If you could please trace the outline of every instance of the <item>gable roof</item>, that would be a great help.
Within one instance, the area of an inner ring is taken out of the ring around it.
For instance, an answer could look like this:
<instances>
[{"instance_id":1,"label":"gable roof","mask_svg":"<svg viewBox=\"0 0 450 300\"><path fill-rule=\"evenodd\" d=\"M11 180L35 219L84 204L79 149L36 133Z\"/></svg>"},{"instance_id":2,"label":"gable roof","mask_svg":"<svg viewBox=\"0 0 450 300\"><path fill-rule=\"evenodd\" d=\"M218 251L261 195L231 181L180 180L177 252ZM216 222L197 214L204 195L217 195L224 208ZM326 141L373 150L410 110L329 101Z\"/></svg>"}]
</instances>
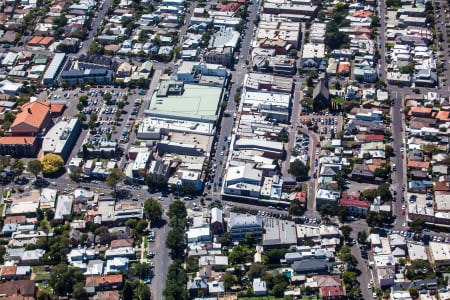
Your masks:
<instances>
[{"instance_id":1,"label":"gable roof","mask_svg":"<svg viewBox=\"0 0 450 300\"><path fill-rule=\"evenodd\" d=\"M0 294L2 294L6 296L14 296L19 295L26 296L30 296L30 297L35 295L35 282L31 280L11 280L13 281L8 281L0 284Z\"/></svg>"},{"instance_id":2,"label":"gable roof","mask_svg":"<svg viewBox=\"0 0 450 300\"><path fill-rule=\"evenodd\" d=\"M341 284L341 282L339 276L334 276L325 275L321 276L315 276L314 279L317 283L318 288L319 287L323 287L340 286Z\"/></svg>"},{"instance_id":3,"label":"gable roof","mask_svg":"<svg viewBox=\"0 0 450 300\"><path fill-rule=\"evenodd\" d=\"M48 115L50 111L50 105L46 102L31 102L23 105L21 111L17 114L16 118L11 126L11 130L14 131L14 127L24 123L37 128L41 128Z\"/></svg>"},{"instance_id":4,"label":"gable roof","mask_svg":"<svg viewBox=\"0 0 450 300\"><path fill-rule=\"evenodd\" d=\"M36 138L34 137L22 137L16 136L18 137L12 136L7 136L0 138L0 144L5 145L33 145L35 141Z\"/></svg>"},{"instance_id":5,"label":"gable roof","mask_svg":"<svg viewBox=\"0 0 450 300\"><path fill-rule=\"evenodd\" d=\"M338 286L332 286L324 287L320 287L320 293L322 297L337 297L344 296L345 294L343 287L340 285Z\"/></svg>"}]
</instances>

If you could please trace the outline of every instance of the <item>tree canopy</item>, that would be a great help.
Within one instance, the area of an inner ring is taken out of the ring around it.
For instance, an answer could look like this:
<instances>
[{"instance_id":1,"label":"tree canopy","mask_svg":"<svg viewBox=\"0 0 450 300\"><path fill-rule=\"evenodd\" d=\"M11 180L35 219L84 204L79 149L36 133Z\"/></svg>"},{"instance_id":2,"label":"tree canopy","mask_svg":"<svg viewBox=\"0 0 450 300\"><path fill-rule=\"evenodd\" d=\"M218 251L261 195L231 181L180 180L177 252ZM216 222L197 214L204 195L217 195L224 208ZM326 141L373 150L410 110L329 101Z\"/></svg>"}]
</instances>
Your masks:
<instances>
[{"instance_id":1,"label":"tree canopy","mask_svg":"<svg viewBox=\"0 0 450 300\"><path fill-rule=\"evenodd\" d=\"M36 176L40 174L42 172L43 168L42 163L38 160L33 160L29 162L28 161L27 167L27 171L31 173Z\"/></svg>"},{"instance_id":2,"label":"tree canopy","mask_svg":"<svg viewBox=\"0 0 450 300\"><path fill-rule=\"evenodd\" d=\"M114 168L110 170L110 174L109 175L106 179L106 184L111 187L116 191L116 188L117 184L121 182L125 177L125 175L121 169L117 168Z\"/></svg>"},{"instance_id":3,"label":"tree canopy","mask_svg":"<svg viewBox=\"0 0 450 300\"><path fill-rule=\"evenodd\" d=\"M58 172L64 165L64 161L60 155L51 153L48 153L43 157L42 162L42 170L44 174L53 174Z\"/></svg>"},{"instance_id":4,"label":"tree canopy","mask_svg":"<svg viewBox=\"0 0 450 300\"><path fill-rule=\"evenodd\" d=\"M156 200L152 198L151 198L144 203L144 212L151 222L156 222L160 220L161 220L163 211L162 205Z\"/></svg>"},{"instance_id":5,"label":"tree canopy","mask_svg":"<svg viewBox=\"0 0 450 300\"><path fill-rule=\"evenodd\" d=\"M308 170L304 163L301 160L297 159L290 164L288 172L289 171L290 174L297 177L306 177L307 175Z\"/></svg>"},{"instance_id":6,"label":"tree canopy","mask_svg":"<svg viewBox=\"0 0 450 300\"><path fill-rule=\"evenodd\" d=\"M65 263L61 263L53 267L50 278L50 284L53 288L55 293L61 296L67 296L67 294L72 294L76 285L80 283L84 284L84 277L81 269L74 267L69 266Z\"/></svg>"}]
</instances>

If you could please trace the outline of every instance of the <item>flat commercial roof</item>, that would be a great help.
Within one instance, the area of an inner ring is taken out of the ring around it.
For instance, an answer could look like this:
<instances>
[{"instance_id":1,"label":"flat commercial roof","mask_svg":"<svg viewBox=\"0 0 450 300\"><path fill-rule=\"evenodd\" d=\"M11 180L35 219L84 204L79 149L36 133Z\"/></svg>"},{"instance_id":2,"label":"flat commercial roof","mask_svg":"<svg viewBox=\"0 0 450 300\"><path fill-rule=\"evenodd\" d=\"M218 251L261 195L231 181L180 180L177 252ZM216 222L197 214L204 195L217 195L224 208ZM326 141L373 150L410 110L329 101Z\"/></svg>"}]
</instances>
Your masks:
<instances>
[{"instance_id":1,"label":"flat commercial roof","mask_svg":"<svg viewBox=\"0 0 450 300\"><path fill-rule=\"evenodd\" d=\"M43 79L44 83L49 83L54 80L59 69L65 58L65 53L56 53L48 68L44 75Z\"/></svg>"},{"instance_id":2,"label":"flat commercial roof","mask_svg":"<svg viewBox=\"0 0 450 300\"><path fill-rule=\"evenodd\" d=\"M187 120L196 121L216 121L222 92L222 88L191 84L184 84L184 88L182 94L169 94L165 97L158 97L156 92L153 94L150 106L146 113L149 116Z\"/></svg>"}]
</instances>

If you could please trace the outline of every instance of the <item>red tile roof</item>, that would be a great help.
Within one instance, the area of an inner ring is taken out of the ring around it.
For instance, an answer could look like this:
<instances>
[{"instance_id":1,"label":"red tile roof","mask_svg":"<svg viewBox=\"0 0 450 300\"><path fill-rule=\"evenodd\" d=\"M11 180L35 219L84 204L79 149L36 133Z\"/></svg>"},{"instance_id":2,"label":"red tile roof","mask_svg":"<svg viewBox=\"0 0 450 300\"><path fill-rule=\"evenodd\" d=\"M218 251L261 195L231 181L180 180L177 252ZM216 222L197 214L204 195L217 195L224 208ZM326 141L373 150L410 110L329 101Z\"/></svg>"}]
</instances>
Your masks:
<instances>
[{"instance_id":1,"label":"red tile roof","mask_svg":"<svg viewBox=\"0 0 450 300\"><path fill-rule=\"evenodd\" d=\"M9 216L4 219L4 224L9 224L13 223L22 224L26 222L26 217L24 216Z\"/></svg>"},{"instance_id":2,"label":"red tile roof","mask_svg":"<svg viewBox=\"0 0 450 300\"><path fill-rule=\"evenodd\" d=\"M345 295L344 290L342 286L332 286L328 287L321 287L320 290L320 295L323 297L336 297L343 296Z\"/></svg>"},{"instance_id":3,"label":"red tile roof","mask_svg":"<svg viewBox=\"0 0 450 300\"><path fill-rule=\"evenodd\" d=\"M123 275L122 274L119 274L115 275L107 275L103 276L87 277L85 281L85 286L88 287L97 287L104 284L118 284L122 283L123 279Z\"/></svg>"},{"instance_id":4,"label":"red tile roof","mask_svg":"<svg viewBox=\"0 0 450 300\"><path fill-rule=\"evenodd\" d=\"M24 137L7 136L0 138L0 144L3 145L33 145L35 141L35 137Z\"/></svg>"},{"instance_id":5,"label":"red tile roof","mask_svg":"<svg viewBox=\"0 0 450 300\"><path fill-rule=\"evenodd\" d=\"M37 128L41 128L45 121L50 111L48 101L39 102L41 101L37 101L35 102L30 102L23 105L21 112L17 114L16 118L11 126L11 130L14 131L13 128L21 123L25 123L33 127Z\"/></svg>"},{"instance_id":6,"label":"red tile roof","mask_svg":"<svg viewBox=\"0 0 450 300\"><path fill-rule=\"evenodd\" d=\"M365 135L364 138L365 141L383 141L384 139L384 135L377 135L374 134L370 135Z\"/></svg>"},{"instance_id":7,"label":"red tile roof","mask_svg":"<svg viewBox=\"0 0 450 300\"><path fill-rule=\"evenodd\" d=\"M351 206L368 209L370 207L370 203L367 201L361 201L359 198L359 193L351 194L344 192L339 202L341 206Z\"/></svg>"}]
</instances>

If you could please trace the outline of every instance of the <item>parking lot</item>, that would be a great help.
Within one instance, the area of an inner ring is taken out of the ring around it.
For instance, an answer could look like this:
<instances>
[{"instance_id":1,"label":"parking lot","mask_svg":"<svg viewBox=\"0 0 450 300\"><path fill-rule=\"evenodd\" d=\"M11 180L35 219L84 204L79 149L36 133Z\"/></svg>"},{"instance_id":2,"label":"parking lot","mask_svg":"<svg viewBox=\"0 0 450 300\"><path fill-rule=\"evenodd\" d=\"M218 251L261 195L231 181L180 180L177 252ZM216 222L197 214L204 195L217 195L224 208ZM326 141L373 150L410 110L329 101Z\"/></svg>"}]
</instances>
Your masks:
<instances>
[{"instance_id":1,"label":"parking lot","mask_svg":"<svg viewBox=\"0 0 450 300\"><path fill-rule=\"evenodd\" d=\"M331 138L337 135L338 132L342 131L343 127L343 117L339 114L334 114L326 112L313 113L309 113L302 112L300 116L300 123L306 126L310 129L313 129L316 133L320 135L321 138Z\"/></svg>"}]
</instances>

